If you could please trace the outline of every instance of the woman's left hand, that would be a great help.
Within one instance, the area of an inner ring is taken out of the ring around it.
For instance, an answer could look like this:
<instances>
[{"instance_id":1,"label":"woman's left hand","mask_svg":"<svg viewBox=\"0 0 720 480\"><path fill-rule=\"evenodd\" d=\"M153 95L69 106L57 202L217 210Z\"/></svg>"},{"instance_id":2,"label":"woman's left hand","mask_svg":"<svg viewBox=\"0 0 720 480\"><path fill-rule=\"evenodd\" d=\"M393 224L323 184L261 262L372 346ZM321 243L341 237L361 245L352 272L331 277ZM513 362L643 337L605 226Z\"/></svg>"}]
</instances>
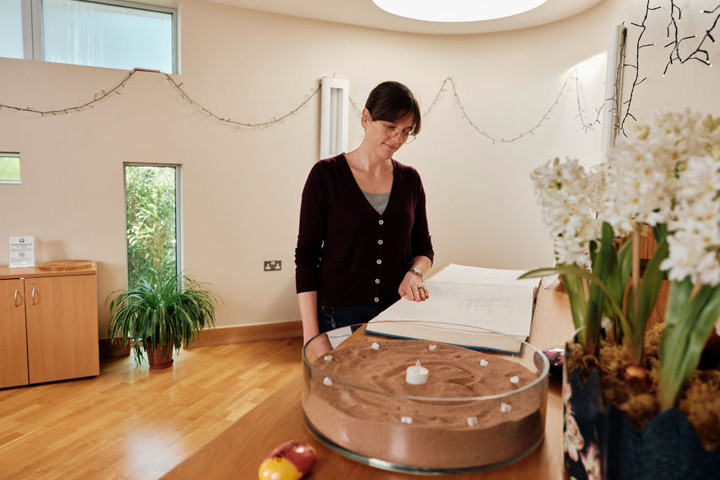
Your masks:
<instances>
[{"instance_id":1,"label":"woman's left hand","mask_svg":"<svg viewBox=\"0 0 720 480\"><path fill-rule=\"evenodd\" d=\"M419 275L409 271L406 274L398 290L399 295L413 301L424 301L429 298L429 294L423 284L422 279Z\"/></svg>"}]
</instances>

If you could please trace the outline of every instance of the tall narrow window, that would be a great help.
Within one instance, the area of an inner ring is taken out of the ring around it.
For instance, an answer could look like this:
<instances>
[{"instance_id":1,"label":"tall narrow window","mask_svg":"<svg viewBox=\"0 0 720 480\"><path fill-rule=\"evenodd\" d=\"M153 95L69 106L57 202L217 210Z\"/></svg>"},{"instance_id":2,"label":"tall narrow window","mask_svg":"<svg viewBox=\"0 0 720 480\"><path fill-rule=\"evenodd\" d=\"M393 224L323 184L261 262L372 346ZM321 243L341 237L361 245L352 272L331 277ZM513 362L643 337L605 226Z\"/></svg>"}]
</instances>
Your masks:
<instances>
[{"instance_id":1,"label":"tall narrow window","mask_svg":"<svg viewBox=\"0 0 720 480\"><path fill-rule=\"evenodd\" d=\"M6 153L0 152L0 184L20 184L21 180L20 157L19 153Z\"/></svg>"},{"instance_id":2,"label":"tall narrow window","mask_svg":"<svg viewBox=\"0 0 720 480\"><path fill-rule=\"evenodd\" d=\"M178 205L179 189L179 167L164 165L137 165L127 164L125 168L125 180L127 223L128 286L132 288L141 278L146 277L154 271L161 275L173 275L179 272L179 241L178 237L179 225Z\"/></svg>"},{"instance_id":3,"label":"tall narrow window","mask_svg":"<svg viewBox=\"0 0 720 480\"><path fill-rule=\"evenodd\" d=\"M321 84L321 114L320 137L320 159L326 158L347 151L348 136L349 80L337 78L323 77Z\"/></svg>"}]
</instances>

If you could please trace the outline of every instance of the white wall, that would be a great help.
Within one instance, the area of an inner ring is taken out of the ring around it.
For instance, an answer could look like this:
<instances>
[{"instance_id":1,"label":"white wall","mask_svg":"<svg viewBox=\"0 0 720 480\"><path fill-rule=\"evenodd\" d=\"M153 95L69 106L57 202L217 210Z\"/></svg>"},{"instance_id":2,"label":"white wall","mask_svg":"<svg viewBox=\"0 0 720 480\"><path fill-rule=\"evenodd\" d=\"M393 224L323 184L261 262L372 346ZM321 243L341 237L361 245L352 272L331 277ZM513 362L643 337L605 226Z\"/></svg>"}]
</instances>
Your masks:
<instances>
[{"instance_id":1,"label":"white wall","mask_svg":"<svg viewBox=\"0 0 720 480\"><path fill-rule=\"evenodd\" d=\"M160 74L137 73L119 95L108 99L92 110L60 117L45 117L0 108L0 151L22 152L23 185L0 187L0 263L7 263L7 237L18 234L35 234L38 262L67 258L90 258L99 261L100 331L104 337L108 316L104 302L109 293L125 286L123 162L181 163L183 178L184 263L187 275L207 283L222 299L217 318L219 325L238 325L299 319L294 292L294 256L300 195L307 173L319 154L319 95L286 123L265 129L236 130L208 119L178 96ZM182 74L177 77L189 95L219 115L247 122L261 122L286 113L306 98L323 75L350 79L350 96L361 108L372 86L387 79L403 81L414 91L427 111L445 78L453 76L464 108L475 123L493 136L509 138L533 127L553 102L572 68L606 51L610 27L623 21L641 21L645 2L607 0L579 16L537 28L476 36L416 36L299 19L188 0L181 2ZM424 180L438 268L450 262L516 269L551 263L551 247L540 221L528 173L537 165L555 156L579 157L588 164L600 161L600 128L584 133L579 120L574 88L569 90L535 134L512 143L493 143L477 133L462 116L449 87L424 120L422 134L395 157L418 168ZM123 79L123 71L0 58L0 103L44 109L79 105ZM690 63L679 67L662 80L654 65L665 57L661 44L657 52L645 49L648 80L636 90L633 111L640 121L671 98L675 105L718 111L717 70ZM604 100L604 64L580 72L588 118ZM351 113L350 149L362 138L358 115ZM265 259L282 259L282 272L262 272ZM653 27L662 42L666 21L658 20ZM690 28L694 21L688 7L682 22Z\"/></svg>"}]
</instances>

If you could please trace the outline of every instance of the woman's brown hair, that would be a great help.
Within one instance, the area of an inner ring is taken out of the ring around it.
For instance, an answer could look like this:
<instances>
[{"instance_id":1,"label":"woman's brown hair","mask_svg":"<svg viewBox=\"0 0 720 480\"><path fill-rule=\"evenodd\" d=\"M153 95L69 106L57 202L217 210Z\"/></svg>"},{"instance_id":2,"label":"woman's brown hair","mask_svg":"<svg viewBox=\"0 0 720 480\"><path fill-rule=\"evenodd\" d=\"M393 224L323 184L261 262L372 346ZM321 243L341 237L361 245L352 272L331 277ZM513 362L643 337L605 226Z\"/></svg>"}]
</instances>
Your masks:
<instances>
[{"instance_id":1,"label":"woman's brown hair","mask_svg":"<svg viewBox=\"0 0 720 480\"><path fill-rule=\"evenodd\" d=\"M381 120L391 122L395 122L409 114L413 115L413 127L410 135L416 135L420 132L421 124L421 115L418 103L414 96L408 87L396 81L386 81L376 86L371 92L366 102L365 107L369 112L374 121Z\"/></svg>"}]
</instances>

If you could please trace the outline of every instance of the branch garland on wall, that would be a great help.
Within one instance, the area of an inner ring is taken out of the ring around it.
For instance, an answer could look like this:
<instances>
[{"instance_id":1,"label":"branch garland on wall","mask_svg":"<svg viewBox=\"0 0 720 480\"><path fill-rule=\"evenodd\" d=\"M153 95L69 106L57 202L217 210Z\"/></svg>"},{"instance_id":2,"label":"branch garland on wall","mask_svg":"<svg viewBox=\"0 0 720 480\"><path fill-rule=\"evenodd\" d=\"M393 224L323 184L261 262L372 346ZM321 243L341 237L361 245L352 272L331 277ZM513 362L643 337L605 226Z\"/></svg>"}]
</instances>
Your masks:
<instances>
[{"instance_id":1,"label":"branch garland on wall","mask_svg":"<svg viewBox=\"0 0 720 480\"><path fill-rule=\"evenodd\" d=\"M707 66L712 66L709 53L703 46L704 42L709 39L712 43L716 42L712 34L720 19L720 5L716 6L713 10L701 10L701 14L713 14L717 13L711 27L707 29L694 50L683 58L679 51L680 45L684 41L697 38L697 35L693 35L679 38L679 31L677 23L682 20L682 10L675 4L674 0L670 0L671 8L671 17L670 22L667 27L667 37L671 38L670 31L673 30L673 41L664 46L665 48L672 47L669 55L669 59L662 74L665 75L669 67L676 61L683 64L690 60L695 60L700 62Z\"/></svg>"},{"instance_id":2,"label":"branch garland on wall","mask_svg":"<svg viewBox=\"0 0 720 480\"><path fill-rule=\"evenodd\" d=\"M683 10L673 0L669 0L670 18L666 30L666 37L672 40L663 47L671 49L668 57L668 61L661 75L664 77L670 66L676 63L683 64L691 60L698 61L708 67L712 67L709 51L703 46L707 39L716 44L715 38L712 33L720 20L720 4L711 10L701 10L700 14L716 14L710 28L705 30L696 47L689 54L682 56L680 52L680 47L682 43L698 37L698 35L691 35L680 38L678 24L682 19ZM646 23L650 12L664 9L663 5L650 6L651 0L647 0L643 19L640 24L634 22L630 24L640 29L635 50L635 64L626 63L622 66L634 70L634 78L627 101L623 102L626 108L620 127L623 135L627 136L625 129L625 122L629 116L636 121L638 120L630 112L635 88L644 82L648 77L639 78L640 70L640 49L654 46L653 43L642 44L642 39L647 29Z\"/></svg>"},{"instance_id":3,"label":"branch garland on wall","mask_svg":"<svg viewBox=\"0 0 720 480\"><path fill-rule=\"evenodd\" d=\"M492 136L474 122L467 113L458 93L456 83L452 77L446 78L443 82L431 105L423 115L424 118L429 115L442 96L448 89L447 85L450 85L456 105L462 114L462 119L467 121L476 132L494 143L509 143L514 142L528 135L534 134L542 125L546 121L551 117L554 112L553 109L560 104L562 98L572 81L574 82L575 88L578 112L577 118L581 121L583 130L587 133L588 130L593 128L601 123L599 119L601 112L605 104L595 109L596 115L595 119L589 122L585 118L585 110L583 109L581 100L582 94L582 88L578 76L577 70L573 70L566 78L563 85L555 99L550 106L532 128L522 132L513 137L508 138ZM355 102L351 98L350 100L356 113L360 115L361 111Z\"/></svg>"},{"instance_id":4,"label":"branch garland on wall","mask_svg":"<svg viewBox=\"0 0 720 480\"><path fill-rule=\"evenodd\" d=\"M112 96L121 94L121 89L126 87L131 78L138 72L144 72L159 73L165 76L165 82L169 82L176 92L188 103L192 105L213 120L241 129L242 127L251 128L266 128L275 124L282 123L290 116L307 107L308 102L320 91L320 84L316 85L298 106L284 114L264 122L243 122L234 120L230 117L223 117L216 114L189 96L182 88L183 83L178 83L168 74L154 70L135 68L129 72L114 88L95 94L93 100L77 105L55 110L43 110L27 107L20 107L0 103L0 109L6 109L37 114L42 117L68 114L94 109L96 104L105 100Z\"/></svg>"}]
</instances>

